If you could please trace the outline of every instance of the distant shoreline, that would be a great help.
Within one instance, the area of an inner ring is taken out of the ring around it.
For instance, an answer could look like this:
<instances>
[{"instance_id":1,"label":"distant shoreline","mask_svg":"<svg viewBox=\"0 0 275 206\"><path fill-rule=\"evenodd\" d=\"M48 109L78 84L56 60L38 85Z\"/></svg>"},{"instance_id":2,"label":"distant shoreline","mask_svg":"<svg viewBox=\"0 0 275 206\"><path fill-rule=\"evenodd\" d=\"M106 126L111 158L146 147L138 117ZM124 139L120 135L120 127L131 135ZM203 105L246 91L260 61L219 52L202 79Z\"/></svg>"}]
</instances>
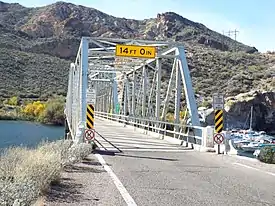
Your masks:
<instances>
[{"instance_id":1,"label":"distant shoreline","mask_svg":"<svg viewBox=\"0 0 275 206\"><path fill-rule=\"evenodd\" d=\"M58 126L62 127L66 124L59 124L49 123L45 123L29 119L30 118L23 117L21 116L7 115L0 114L0 121L22 121L27 122L38 123L42 125L53 126Z\"/></svg>"}]
</instances>

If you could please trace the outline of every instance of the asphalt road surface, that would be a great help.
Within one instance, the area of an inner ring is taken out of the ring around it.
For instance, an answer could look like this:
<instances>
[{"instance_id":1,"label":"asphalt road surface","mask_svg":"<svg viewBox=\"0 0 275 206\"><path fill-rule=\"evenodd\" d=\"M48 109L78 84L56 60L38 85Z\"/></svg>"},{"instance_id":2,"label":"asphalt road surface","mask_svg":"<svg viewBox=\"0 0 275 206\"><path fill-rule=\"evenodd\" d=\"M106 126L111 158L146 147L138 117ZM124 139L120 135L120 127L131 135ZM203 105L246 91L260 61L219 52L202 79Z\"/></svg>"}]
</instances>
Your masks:
<instances>
[{"instance_id":1,"label":"asphalt road surface","mask_svg":"<svg viewBox=\"0 0 275 206\"><path fill-rule=\"evenodd\" d=\"M124 152L117 152L117 149L110 144L106 152L102 149L101 155L112 171L120 181L125 189L128 196L125 196L125 190L121 192L125 200L123 205L131 205L129 198L133 201L132 205L153 206L177 206L188 205L193 206L209 205L252 206L275 205L275 167L272 165L265 165L246 160L239 160L235 158L211 153L202 153L182 148L147 136L133 131L133 129L124 127L117 124L111 124L106 121L101 121L96 130L106 139L100 139L101 143L107 147L109 141L115 146L121 149ZM118 184L117 189L121 190L120 186ZM116 153L109 152L114 150Z\"/></svg>"},{"instance_id":2,"label":"asphalt road surface","mask_svg":"<svg viewBox=\"0 0 275 206\"><path fill-rule=\"evenodd\" d=\"M74 205L120 206L217 206L268 206L275 205L275 169L274 165L268 165L257 162L245 160L223 155L218 155L211 153L202 153L174 145L133 131L133 128L126 128L119 124L109 122L105 120L101 122L98 118L96 124L96 129L98 133L96 137L102 146L98 153L89 156L93 159L91 163L83 163L77 166L63 175L63 189L57 188L51 194L47 205L57 206Z\"/></svg>"}]
</instances>

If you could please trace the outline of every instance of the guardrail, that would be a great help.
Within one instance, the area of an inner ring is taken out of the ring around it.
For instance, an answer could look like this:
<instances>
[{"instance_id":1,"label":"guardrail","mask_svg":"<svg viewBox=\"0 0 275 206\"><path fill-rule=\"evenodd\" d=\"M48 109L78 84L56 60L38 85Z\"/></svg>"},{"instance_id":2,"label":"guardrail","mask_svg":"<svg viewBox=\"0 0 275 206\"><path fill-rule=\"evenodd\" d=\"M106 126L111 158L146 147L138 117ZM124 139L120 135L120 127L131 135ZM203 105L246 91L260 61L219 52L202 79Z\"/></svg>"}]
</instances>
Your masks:
<instances>
[{"instance_id":1,"label":"guardrail","mask_svg":"<svg viewBox=\"0 0 275 206\"><path fill-rule=\"evenodd\" d=\"M195 130L198 130L201 135L203 134L204 127L195 126L179 124L172 123L163 121L159 121L152 119L146 119L137 117L114 114L103 112L96 111L95 116L114 121L128 125L134 126L134 127L143 129L146 132L150 131L163 136L169 136L179 140L187 141L185 142L201 145L202 143L202 136L196 136L195 134ZM174 129L174 131L169 129Z\"/></svg>"}]
</instances>

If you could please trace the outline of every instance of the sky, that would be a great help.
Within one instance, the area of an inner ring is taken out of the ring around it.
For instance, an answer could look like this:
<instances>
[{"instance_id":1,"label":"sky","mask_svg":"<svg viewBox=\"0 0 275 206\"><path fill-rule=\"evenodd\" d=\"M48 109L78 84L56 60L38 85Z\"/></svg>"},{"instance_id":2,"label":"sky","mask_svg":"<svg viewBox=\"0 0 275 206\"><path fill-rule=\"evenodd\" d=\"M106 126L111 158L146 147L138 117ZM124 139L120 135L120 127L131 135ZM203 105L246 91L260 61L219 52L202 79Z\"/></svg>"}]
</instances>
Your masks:
<instances>
[{"instance_id":1,"label":"sky","mask_svg":"<svg viewBox=\"0 0 275 206\"><path fill-rule=\"evenodd\" d=\"M275 51L275 11L274 13L275 4L275 0L192 0L74 0L66 1L67 2L92 7L108 14L118 17L122 17L136 19L154 18L159 13L170 11L177 13L186 18L203 24L209 28L218 32L227 35L228 30L237 30L237 40L250 46L255 46L260 52ZM8 3L19 3L24 6L31 7L43 6L49 4L58 2L54 0L1 0ZM231 33L231 38L235 38L234 37Z\"/></svg>"}]
</instances>

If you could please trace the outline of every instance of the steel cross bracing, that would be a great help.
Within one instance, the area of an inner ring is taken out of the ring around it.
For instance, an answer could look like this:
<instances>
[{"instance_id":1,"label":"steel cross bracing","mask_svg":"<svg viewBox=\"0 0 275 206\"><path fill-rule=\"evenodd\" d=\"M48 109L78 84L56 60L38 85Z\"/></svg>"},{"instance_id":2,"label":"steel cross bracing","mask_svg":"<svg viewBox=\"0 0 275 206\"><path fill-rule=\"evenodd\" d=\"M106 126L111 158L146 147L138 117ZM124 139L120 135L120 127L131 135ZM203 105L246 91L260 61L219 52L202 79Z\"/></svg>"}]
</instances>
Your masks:
<instances>
[{"instance_id":1,"label":"steel cross bracing","mask_svg":"<svg viewBox=\"0 0 275 206\"><path fill-rule=\"evenodd\" d=\"M67 99L65 112L70 131L73 138L79 140L85 128L86 112L86 105L91 100L86 98L91 90L96 90L95 109L98 112L104 112L112 114L120 114L132 117L162 121L166 121L166 116L167 112L173 110L175 124L180 124L180 112L183 108L182 101L185 98L192 126L200 126L198 111L189 70L188 67L184 47L176 45L175 42L168 42L137 40L98 38L83 37L79 48L75 62L71 64L69 75L69 79ZM115 49L117 44L141 45L157 46L157 54L155 59L130 58L115 57ZM174 130L180 130L176 126ZM162 127L159 123L158 127Z\"/></svg>"}]
</instances>

